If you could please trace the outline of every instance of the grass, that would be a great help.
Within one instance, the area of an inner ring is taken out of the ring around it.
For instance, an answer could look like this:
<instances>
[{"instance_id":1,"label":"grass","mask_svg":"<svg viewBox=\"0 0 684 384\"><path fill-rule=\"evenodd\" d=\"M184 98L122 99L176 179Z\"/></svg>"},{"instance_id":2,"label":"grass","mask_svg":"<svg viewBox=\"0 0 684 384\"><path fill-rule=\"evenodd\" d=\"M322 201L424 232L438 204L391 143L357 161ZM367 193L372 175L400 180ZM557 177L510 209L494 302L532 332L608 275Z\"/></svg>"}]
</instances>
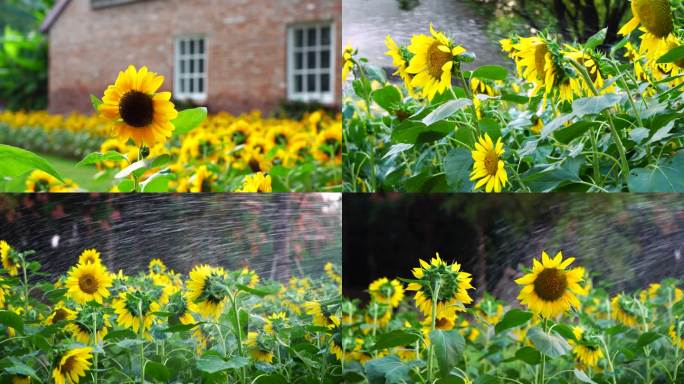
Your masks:
<instances>
[{"instance_id":1,"label":"grass","mask_svg":"<svg viewBox=\"0 0 684 384\"><path fill-rule=\"evenodd\" d=\"M95 176L99 171L93 166L76 167L76 161L50 155L39 154L40 156L47 160L64 178L68 178L73 180L84 190L101 192L108 191L111 187L107 179L101 180L96 179Z\"/></svg>"}]
</instances>

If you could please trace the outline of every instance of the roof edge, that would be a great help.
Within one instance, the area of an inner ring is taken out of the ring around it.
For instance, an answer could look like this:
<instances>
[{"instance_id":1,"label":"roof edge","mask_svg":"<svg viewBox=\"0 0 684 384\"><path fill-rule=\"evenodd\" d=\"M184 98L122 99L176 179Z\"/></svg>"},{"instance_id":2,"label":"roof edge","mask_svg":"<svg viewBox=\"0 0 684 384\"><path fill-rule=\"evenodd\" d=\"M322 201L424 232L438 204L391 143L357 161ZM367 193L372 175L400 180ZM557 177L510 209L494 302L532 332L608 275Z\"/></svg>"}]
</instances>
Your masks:
<instances>
[{"instance_id":1,"label":"roof edge","mask_svg":"<svg viewBox=\"0 0 684 384\"><path fill-rule=\"evenodd\" d=\"M58 0L58 2L52 9L48 14L45 19L40 28L41 33L47 33L52 26L59 17L68 4L70 0Z\"/></svg>"}]
</instances>

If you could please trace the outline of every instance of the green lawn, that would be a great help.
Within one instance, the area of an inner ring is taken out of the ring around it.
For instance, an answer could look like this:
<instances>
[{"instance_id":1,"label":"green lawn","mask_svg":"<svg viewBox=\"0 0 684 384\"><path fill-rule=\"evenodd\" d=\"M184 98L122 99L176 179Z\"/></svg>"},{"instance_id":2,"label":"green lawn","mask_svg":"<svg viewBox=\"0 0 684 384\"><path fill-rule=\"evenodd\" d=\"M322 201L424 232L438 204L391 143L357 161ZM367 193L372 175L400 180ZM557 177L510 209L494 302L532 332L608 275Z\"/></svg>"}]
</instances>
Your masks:
<instances>
[{"instance_id":1,"label":"green lawn","mask_svg":"<svg viewBox=\"0 0 684 384\"><path fill-rule=\"evenodd\" d=\"M111 184L111 179L105 178L97 181L94 177L98 172L94 166L90 166L76 167L76 161L53 156L40 154L40 156L47 160L64 178L68 178L74 180L82 189L93 192L104 192L109 191Z\"/></svg>"}]
</instances>

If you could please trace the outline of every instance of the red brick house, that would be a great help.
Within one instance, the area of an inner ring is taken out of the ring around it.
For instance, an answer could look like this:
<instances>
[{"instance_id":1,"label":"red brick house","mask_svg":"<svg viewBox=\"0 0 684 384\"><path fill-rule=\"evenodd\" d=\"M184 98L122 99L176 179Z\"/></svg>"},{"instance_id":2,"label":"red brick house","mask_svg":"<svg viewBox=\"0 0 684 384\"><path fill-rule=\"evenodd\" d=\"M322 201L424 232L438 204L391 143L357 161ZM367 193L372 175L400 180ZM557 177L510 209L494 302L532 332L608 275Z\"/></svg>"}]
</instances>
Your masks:
<instances>
[{"instance_id":1,"label":"red brick house","mask_svg":"<svg viewBox=\"0 0 684 384\"><path fill-rule=\"evenodd\" d=\"M106 86L114 81L118 73L130 64L144 66L165 76L164 90L173 90L175 100L191 101L209 107L211 111L225 111L236 113L257 109L267 112L272 111L284 101L318 102L329 105L339 105L341 84L341 0L59 0L41 27L49 36L49 112L91 111L90 93L101 97Z\"/></svg>"}]
</instances>

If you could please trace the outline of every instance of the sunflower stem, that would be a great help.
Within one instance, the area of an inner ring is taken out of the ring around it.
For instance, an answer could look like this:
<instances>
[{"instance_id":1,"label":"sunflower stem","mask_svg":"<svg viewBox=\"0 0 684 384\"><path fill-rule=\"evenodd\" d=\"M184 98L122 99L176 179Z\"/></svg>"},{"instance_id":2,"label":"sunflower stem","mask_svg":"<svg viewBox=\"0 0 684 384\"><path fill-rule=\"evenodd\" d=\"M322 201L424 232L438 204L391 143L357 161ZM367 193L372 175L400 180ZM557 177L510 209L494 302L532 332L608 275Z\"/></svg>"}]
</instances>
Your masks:
<instances>
[{"instance_id":1,"label":"sunflower stem","mask_svg":"<svg viewBox=\"0 0 684 384\"><path fill-rule=\"evenodd\" d=\"M144 341L144 318L142 308L142 301L138 300L139 329L139 338ZM140 345L140 380L141 384L145 384L144 374L145 368L144 345L143 341Z\"/></svg>"},{"instance_id":2,"label":"sunflower stem","mask_svg":"<svg viewBox=\"0 0 684 384\"><path fill-rule=\"evenodd\" d=\"M475 109L474 102L474 96L471 91L468 83L467 83L462 71L459 68L457 71L467 97L471 102L470 109L473 119L473 124L479 137L481 133L478 122L477 110ZM455 98L457 98L452 88L450 87L451 91Z\"/></svg>"},{"instance_id":3,"label":"sunflower stem","mask_svg":"<svg viewBox=\"0 0 684 384\"><path fill-rule=\"evenodd\" d=\"M23 286L25 301L25 308L29 309L29 290L27 274L26 269L27 271L25 256L21 255L21 265L23 276Z\"/></svg>"},{"instance_id":4,"label":"sunflower stem","mask_svg":"<svg viewBox=\"0 0 684 384\"><path fill-rule=\"evenodd\" d=\"M611 356L606 342L604 336L602 336L599 338L603 346L611 375L613 383L613 384L617 384L617 380L616 380L614 368Z\"/></svg>"},{"instance_id":5,"label":"sunflower stem","mask_svg":"<svg viewBox=\"0 0 684 384\"><path fill-rule=\"evenodd\" d=\"M607 119L613 140L618 150L621 164L621 174L624 179L625 185L628 185L630 172L629 165L626 158L626 152L613 120L612 114L607 108L603 113ZM584 80L590 88L595 96L600 96L599 92L592 81L590 76L585 67L573 59L567 58L571 65L577 69L584 79Z\"/></svg>"},{"instance_id":6,"label":"sunflower stem","mask_svg":"<svg viewBox=\"0 0 684 384\"><path fill-rule=\"evenodd\" d=\"M237 341L237 347L239 356L244 357L242 342L241 327L239 315L239 311L237 303L237 291L235 295L228 291L229 300L230 299L233 310L234 318L237 329L234 330ZM240 370L240 379L241 383L245 384L245 378L246 374L244 366Z\"/></svg>"},{"instance_id":7,"label":"sunflower stem","mask_svg":"<svg viewBox=\"0 0 684 384\"><path fill-rule=\"evenodd\" d=\"M538 377L538 384L544 384L545 376L545 354L541 353L541 360L539 372ZM543 321L543 329L544 333L547 333L547 329L548 329L547 325L547 320L544 316Z\"/></svg>"},{"instance_id":8,"label":"sunflower stem","mask_svg":"<svg viewBox=\"0 0 684 384\"><path fill-rule=\"evenodd\" d=\"M435 330L436 325L436 321L437 303L439 296L440 284L440 280L435 281L435 287L434 294L432 300L431 323L431 332ZM433 377L433 353L434 347L431 341L428 350L427 373L427 383L432 383ZM427 338L429 339L430 334Z\"/></svg>"},{"instance_id":9,"label":"sunflower stem","mask_svg":"<svg viewBox=\"0 0 684 384\"><path fill-rule=\"evenodd\" d=\"M93 311L93 326L92 333L93 355L93 380L94 384L98 384L98 368L97 333L97 314Z\"/></svg>"}]
</instances>

